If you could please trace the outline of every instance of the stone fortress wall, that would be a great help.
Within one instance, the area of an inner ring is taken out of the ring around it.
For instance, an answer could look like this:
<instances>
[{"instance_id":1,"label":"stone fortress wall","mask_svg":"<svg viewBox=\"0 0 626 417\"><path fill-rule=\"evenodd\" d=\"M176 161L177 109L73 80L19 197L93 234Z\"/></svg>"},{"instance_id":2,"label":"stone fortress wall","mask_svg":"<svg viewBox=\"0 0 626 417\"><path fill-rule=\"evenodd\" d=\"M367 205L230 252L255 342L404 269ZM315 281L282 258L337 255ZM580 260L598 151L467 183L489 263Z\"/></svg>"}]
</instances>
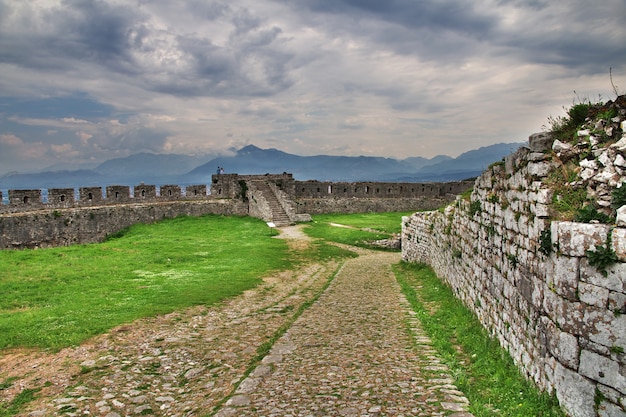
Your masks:
<instances>
[{"instance_id":1,"label":"stone fortress wall","mask_svg":"<svg viewBox=\"0 0 626 417\"><path fill-rule=\"evenodd\" d=\"M402 255L404 261L428 263L466 305L473 310L484 326L508 351L524 374L548 392L555 392L562 406L572 417L626 417L626 206L614 207L615 193L619 186L626 187L626 136L620 140L612 139L607 126L596 126L590 130L579 131L579 144L563 143L544 133L531 136L528 148L521 148L502 163L493 165L476 180L470 197L458 199L443 211L422 212L403 218ZM607 225L593 219L590 223L564 221L555 210L580 191L598 211L615 216ZM625 110L618 119L608 123L624 130ZM599 144L602 131L606 142Z\"/></svg>"},{"instance_id":2,"label":"stone fortress wall","mask_svg":"<svg viewBox=\"0 0 626 417\"><path fill-rule=\"evenodd\" d=\"M453 200L455 195L471 187L472 181L444 183L381 183L377 182L345 183L294 180L292 174L250 175L227 174L213 175L211 185L192 185L184 187L173 185L158 186L141 184L133 187L123 186L93 187L47 189L47 202L41 190L8 190L8 204L0 204L0 249L45 247L97 242L135 223L149 223L163 219L186 215L197 216L207 214L252 216L273 222L277 205L285 214L287 224L309 219L308 213L409 211L435 208Z\"/></svg>"}]
</instances>

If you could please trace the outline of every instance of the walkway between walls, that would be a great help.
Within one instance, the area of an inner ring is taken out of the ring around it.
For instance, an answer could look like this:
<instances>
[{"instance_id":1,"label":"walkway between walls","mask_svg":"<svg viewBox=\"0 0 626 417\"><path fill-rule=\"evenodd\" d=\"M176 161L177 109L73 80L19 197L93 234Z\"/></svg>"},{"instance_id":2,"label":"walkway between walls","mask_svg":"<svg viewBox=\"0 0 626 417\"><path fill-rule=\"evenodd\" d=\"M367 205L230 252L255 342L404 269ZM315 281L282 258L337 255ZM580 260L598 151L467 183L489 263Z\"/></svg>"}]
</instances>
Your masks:
<instances>
[{"instance_id":1,"label":"walkway between walls","mask_svg":"<svg viewBox=\"0 0 626 417\"><path fill-rule=\"evenodd\" d=\"M400 289L391 270L391 265L400 261L399 253L362 251L360 256L345 263L329 287L311 307L302 314L237 390L216 415L220 417L237 416L442 416L468 417L468 400L453 384L448 368L441 363Z\"/></svg>"}]
</instances>

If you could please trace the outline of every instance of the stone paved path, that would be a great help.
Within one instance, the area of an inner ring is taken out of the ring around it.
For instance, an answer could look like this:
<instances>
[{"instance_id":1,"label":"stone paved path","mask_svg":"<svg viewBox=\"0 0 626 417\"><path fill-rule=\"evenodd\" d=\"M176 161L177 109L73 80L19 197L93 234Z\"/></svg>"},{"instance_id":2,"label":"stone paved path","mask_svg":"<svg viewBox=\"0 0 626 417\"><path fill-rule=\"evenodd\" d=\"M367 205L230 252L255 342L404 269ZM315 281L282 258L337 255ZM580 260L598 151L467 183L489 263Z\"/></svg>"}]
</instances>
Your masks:
<instances>
[{"instance_id":1,"label":"stone paved path","mask_svg":"<svg viewBox=\"0 0 626 417\"><path fill-rule=\"evenodd\" d=\"M347 261L326 291L291 327L217 414L218 417L237 416L454 416L471 416L466 410L469 401L454 386L446 367L440 363L427 338L420 328L391 271L391 264L400 261L398 253L365 252L358 258Z\"/></svg>"}]
</instances>

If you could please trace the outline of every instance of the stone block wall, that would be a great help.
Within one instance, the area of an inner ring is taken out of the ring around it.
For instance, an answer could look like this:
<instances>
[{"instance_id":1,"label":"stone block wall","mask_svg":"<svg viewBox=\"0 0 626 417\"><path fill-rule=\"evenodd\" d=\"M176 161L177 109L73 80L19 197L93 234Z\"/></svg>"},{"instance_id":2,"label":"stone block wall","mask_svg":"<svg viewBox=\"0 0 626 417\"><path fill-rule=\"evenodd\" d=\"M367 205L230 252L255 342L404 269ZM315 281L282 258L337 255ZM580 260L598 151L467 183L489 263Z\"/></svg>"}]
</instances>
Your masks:
<instances>
[{"instance_id":1,"label":"stone block wall","mask_svg":"<svg viewBox=\"0 0 626 417\"><path fill-rule=\"evenodd\" d=\"M231 215L248 215L247 204L237 200L199 199L197 200L188 200L117 205L101 205L90 207L48 209L0 216L0 248L20 249L49 247L100 242L108 236L137 223L152 223L167 218L173 218L184 215L191 216L199 216L208 214Z\"/></svg>"},{"instance_id":2,"label":"stone block wall","mask_svg":"<svg viewBox=\"0 0 626 417\"><path fill-rule=\"evenodd\" d=\"M545 135L533 135L528 148L522 148L502 163L493 165L477 179L469 199L459 198L444 210L417 213L403 219L402 238L402 256L404 261L428 263L466 305L475 312L480 321L510 354L523 373L542 389L555 393L566 412L574 417L626 416L626 207L612 212L618 216L612 224L586 223L559 220L555 208L577 189L584 189L590 202L611 215L611 191L626 184L625 171L619 166L626 151L626 140L591 147L591 154L603 162L580 178L585 166L591 166L588 157L565 157L561 145ZM553 181L567 166L576 166L579 178L568 184L573 187L564 191ZM594 263L601 255L613 253L615 262L598 266Z\"/></svg>"},{"instance_id":3,"label":"stone block wall","mask_svg":"<svg viewBox=\"0 0 626 417\"><path fill-rule=\"evenodd\" d=\"M366 199L377 198L436 198L459 194L471 187L472 181L460 181L441 183L396 183L374 182L326 182L311 180L309 181L296 181L295 186L295 194L297 200L312 199L331 199L362 198Z\"/></svg>"}]
</instances>

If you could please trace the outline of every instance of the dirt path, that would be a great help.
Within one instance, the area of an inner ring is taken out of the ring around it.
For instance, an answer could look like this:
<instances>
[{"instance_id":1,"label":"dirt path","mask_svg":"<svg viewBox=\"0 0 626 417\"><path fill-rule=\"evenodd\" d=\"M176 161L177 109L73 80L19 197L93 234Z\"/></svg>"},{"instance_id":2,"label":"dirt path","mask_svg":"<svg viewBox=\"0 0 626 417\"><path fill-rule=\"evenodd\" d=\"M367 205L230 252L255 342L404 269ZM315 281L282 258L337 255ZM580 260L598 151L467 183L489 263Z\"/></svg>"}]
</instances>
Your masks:
<instances>
[{"instance_id":1,"label":"dirt path","mask_svg":"<svg viewBox=\"0 0 626 417\"><path fill-rule=\"evenodd\" d=\"M467 401L453 385L445 367L440 363L419 326L391 273L390 265L399 261L399 254L359 250L360 256L346 262L337 274L337 263L318 264L268 277L258 287L212 308L196 308L123 326L86 344L50 355L33 352L6 352L0 359L0 382L15 377L12 387L0 391L0 401L13 399L22 389L40 389L23 416L84 415L114 417L144 415L167 416L203 416L215 413L220 416L427 416L444 415L469 416L464 411ZM296 227L283 229L280 238L289 239L291 246L306 248L306 236ZM266 357L258 357L259 349L282 333L284 326L291 326ZM294 322L301 307L314 299L318 300ZM321 293L331 278L331 286Z\"/></svg>"}]
</instances>

